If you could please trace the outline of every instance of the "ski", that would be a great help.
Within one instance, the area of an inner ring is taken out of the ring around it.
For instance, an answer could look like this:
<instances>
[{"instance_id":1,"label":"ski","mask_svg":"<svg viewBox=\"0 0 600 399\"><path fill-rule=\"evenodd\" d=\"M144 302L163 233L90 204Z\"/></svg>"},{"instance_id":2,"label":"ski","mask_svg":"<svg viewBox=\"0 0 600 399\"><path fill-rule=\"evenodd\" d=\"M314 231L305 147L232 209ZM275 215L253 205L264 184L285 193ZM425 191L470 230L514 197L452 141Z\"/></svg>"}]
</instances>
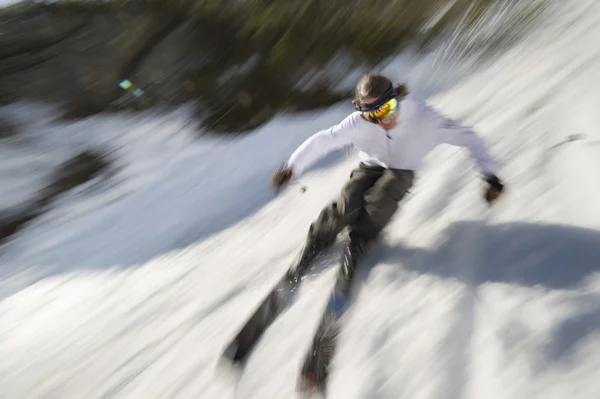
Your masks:
<instances>
[{"instance_id":1,"label":"ski","mask_svg":"<svg viewBox=\"0 0 600 399\"><path fill-rule=\"evenodd\" d=\"M264 332L283 310L288 306L292 299L295 292L316 256L319 251L309 244L298 261L292 265L272 289L235 337L228 345L223 353L223 358L227 360L234 365L238 365L245 360Z\"/></svg>"},{"instance_id":2,"label":"ski","mask_svg":"<svg viewBox=\"0 0 600 399\"><path fill-rule=\"evenodd\" d=\"M306 394L318 392L325 393L330 363L335 354L337 339L343 321L343 317L350 305L350 299L353 292L353 278L358 260L365 254L366 242L352 238L345 249L334 287L331 293L320 322L312 341L311 346L305 357L297 386L297 390Z\"/></svg>"}]
</instances>

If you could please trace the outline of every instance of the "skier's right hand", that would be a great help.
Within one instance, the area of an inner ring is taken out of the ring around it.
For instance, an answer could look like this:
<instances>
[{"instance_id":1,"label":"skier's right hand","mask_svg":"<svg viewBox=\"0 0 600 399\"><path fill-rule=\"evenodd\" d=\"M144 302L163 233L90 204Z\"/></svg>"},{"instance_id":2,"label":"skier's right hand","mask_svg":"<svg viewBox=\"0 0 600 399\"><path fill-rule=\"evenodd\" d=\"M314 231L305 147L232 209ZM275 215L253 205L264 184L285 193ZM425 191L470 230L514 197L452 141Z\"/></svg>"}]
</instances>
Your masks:
<instances>
[{"instance_id":1,"label":"skier's right hand","mask_svg":"<svg viewBox=\"0 0 600 399\"><path fill-rule=\"evenodd\" d=\"M276 171L271 180L271 186L277 190L279 190L289 183L292 178L294 174L292 168L282 167Z\"/></svg>"},{"instance_id":2,"label":"skier's right hand","mask_svg":"<svg viewBox=\"0 0 600 399\"><path fill-rule=\"evenodd\" d=\"M485 177L485 182L488 183L488 188L485 190L484 197L490 206L500 197L504 190L504 185L498 177L494 175L490 175Z\"/></svg>"}]
</instances>

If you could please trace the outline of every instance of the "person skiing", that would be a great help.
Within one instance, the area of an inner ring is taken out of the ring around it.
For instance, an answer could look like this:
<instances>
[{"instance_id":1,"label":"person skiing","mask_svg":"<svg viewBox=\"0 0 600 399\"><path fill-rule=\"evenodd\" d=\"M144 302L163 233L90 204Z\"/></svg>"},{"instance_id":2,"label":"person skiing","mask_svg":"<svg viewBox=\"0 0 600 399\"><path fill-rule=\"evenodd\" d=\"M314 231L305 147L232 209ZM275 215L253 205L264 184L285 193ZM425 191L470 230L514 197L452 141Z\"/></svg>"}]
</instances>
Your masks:
<instances>
[{"instance_id":1,"label":"person skiing","mask_svg":"<svg viewBox=\"0 0 600 399\"><path fill-rule=\"evenodd\" d=\"M469 148L479 166L488 185L484 197L490 205L503 193L504 185L497 176L495 163L482 140L470 129L409 97L407 87L403 84L394 86L388 78L374 74L366 74L358 81L353 102L357 110L338 124L314 134L298 147L283 166L272 176L271 185L279 191L320 158L332 151L351 144L360 152L361 163L351 173L338 198L324 207L309 227L308 236L302 252L223 351L223 357L231 364L237 365L244 361L265 330L287 304L315 257L333 243L344 228L348 228L348 237L334 287L309 351L302 367L299 387L304 390L312 387L325 388L329 365L333 355L340 318L347 307L353 284L353 275L358 261L392 218L413 182L414 176L422 167L425 156L439 144L446 143Z\"/></svg>"},{"instance_id":2,"label":"person skiing","mask_svg":"<svg viewBox=\"0 0 600 399\"><path fill-rule=\"evenodd\" d=\"M351 173L338 198L324 207L317 218L310 226L307 239L299 263L310 262L318 253L332 244L343 229L348 228L349 243L346 249L343 261L350 275L358 257L364 252L367 244L376 238L393 217L401 201L413 183L415 173L422 168L425 156L438 145L444 143L468 148L480 168L487 187L483 198L491 205L503 193L504 185L497 176L495 163L482 139L469 128L455 120L447 118L426 105L411 98L405 84L394 85L386 76L368 73L361 78L357 85L353 102L356 110L338 124L314 134L296 149L282 168L276 171L271 180L272 186L277 190L281 189L315 162L333 150L352 144L359 152L361 162Z\"/></svg>"}]
</instances>

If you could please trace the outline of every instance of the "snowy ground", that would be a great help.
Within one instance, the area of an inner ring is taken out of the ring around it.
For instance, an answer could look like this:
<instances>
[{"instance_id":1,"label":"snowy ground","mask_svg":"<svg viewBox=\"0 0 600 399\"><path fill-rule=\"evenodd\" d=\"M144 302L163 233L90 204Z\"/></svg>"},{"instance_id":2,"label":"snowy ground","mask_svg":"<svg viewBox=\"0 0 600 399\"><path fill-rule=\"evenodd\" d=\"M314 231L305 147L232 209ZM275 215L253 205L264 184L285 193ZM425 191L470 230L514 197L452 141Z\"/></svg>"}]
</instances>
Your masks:
<instances>
[{"instance_id":1,"label":"snowy ground","mask_svg":"<svg viewBox=\"0 0 600 399\"><path fill-rule=\"evenodd\" d=\"M221 349L298 253L308 226L325 203L336 195L357 160L351 151L329 157L277 198L267 187L270 175L307 136L342 119L352 109L347 103L323 112L281 117L244 138L193 139L185 108L172 115L129 118L96 117L71 125L54 125L48 112L17 105L0 111L29 122L25 136L19 144L0 144L0 193L2 208L17 205L43 184L48 169L83 148L109 148L120 169L114 178L87 185L61 198L54 208L0 249L0 398L292 398L296 374L334 277L337 254L319 264L303 286L297 302L272 325L255 351L237 387L215 368ZM428 100L443 111L476 126L501 164L501 175L509 185L507 195L489 212L480 199L482 185L468 152L449 146L437 148L377 251L358 274L359 290L335 358L329 394L333 398L597 398L600 394L600 181L596 173L600 168L600 2L581 0L553 9L545 22L526 40L505 51L501 57L457 80L454 72L434 62L439 53L418 61L401 57L384 71L393 77L409 80L417 96L435 94ZM571 134L584 134L583 139L562 144Z\"/></svg>"}]
</instances>

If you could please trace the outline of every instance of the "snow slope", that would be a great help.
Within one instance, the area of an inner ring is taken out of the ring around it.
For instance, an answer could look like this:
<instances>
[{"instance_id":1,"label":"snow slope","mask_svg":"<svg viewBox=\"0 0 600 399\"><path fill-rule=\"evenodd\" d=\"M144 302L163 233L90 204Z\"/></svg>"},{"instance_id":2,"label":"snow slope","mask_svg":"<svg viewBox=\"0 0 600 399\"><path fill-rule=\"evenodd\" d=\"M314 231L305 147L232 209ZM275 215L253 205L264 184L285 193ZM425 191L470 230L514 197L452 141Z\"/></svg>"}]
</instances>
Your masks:
<instances>
[{"instance_id":1,"label":"snow slope","mask_svg":"<svg viewBox=\"0 0 600 399\"><path fill-rule=\"evenodd\" d=\"M254 352L237 387L216 366L219 353L261 299L297 255L309 225L324 204L335 196L358 159L350 150L329 156L278 197L267 188L270 175L307 136L342 119L352 108L344 103L322 112L282 116L245 138L195 138L185 107L173 114L115 118L97 117L69 125L53 124L51 111L20 104L0 110L28 124L20 143L0 144L0 195L3 207L17 205L43 184L45 172L84 147L108 149L120 168L110 180L94 182L62 197L52 210L0 248L0 398L292 398L295 379L335 274L336 251L318 264L303 286L297 302L272 325ZM507 195L490 211L480 200L482 185L468 151L448 146L437 148L380 245L358 273L358 291L334 361L329 397L336 398L597 398L600 391L600 247L600 182L596 172L600 167L600 47L600 2L583 0L566 5L556 0L543 23L525 39L484 64L451 66L437 63L439 52L420 59L401 56L383 71L392 77L409 81L415 92L445 112L475 126L501 163L501 175L509 185Z\"/></svg>"}]
</instances>

